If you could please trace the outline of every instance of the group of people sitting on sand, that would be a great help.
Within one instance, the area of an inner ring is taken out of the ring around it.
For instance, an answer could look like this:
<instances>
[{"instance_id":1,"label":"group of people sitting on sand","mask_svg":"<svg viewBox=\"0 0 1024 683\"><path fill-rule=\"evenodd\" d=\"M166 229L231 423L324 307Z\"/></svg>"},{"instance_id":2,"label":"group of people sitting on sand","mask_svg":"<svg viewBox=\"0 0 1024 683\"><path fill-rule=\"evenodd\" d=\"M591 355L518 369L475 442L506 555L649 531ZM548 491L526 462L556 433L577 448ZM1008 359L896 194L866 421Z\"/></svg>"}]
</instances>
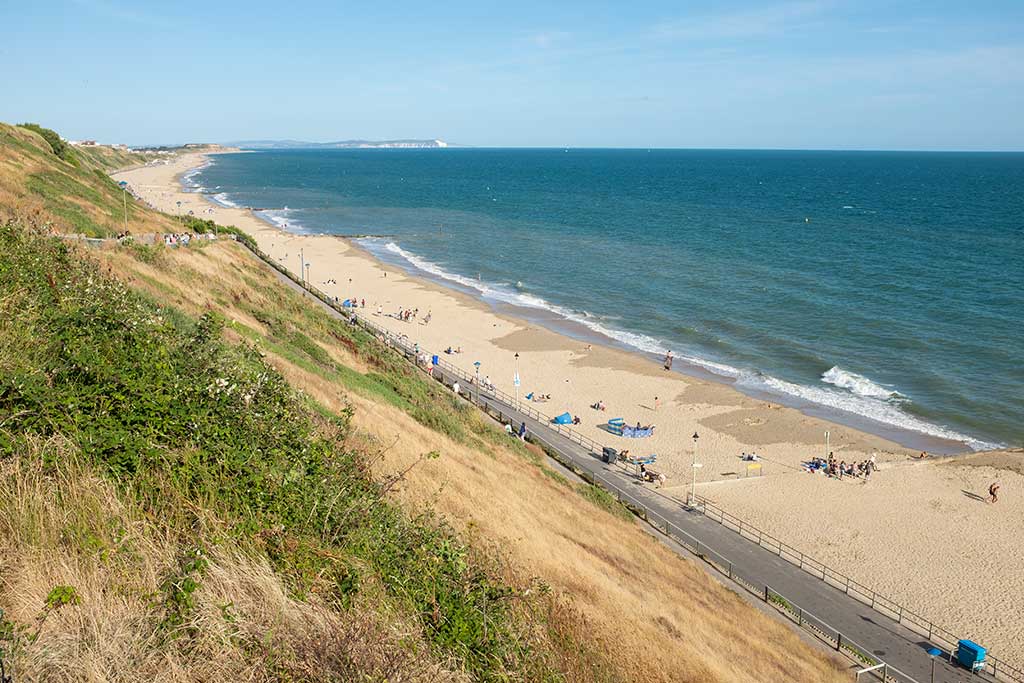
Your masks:
<instances>
[{"instance_id":1,"label":"group of people sitting on sand","mask_svg":"<svg viewBox=\"0 0 1024 683\"><path fill-rule=\"evenodd\" d=\"M837 461L831 452L827 459L814 457L804 465L808 471L823 471L827 476L840 479L846 476L863 477L866 481L876 469L875 456L860 462Z\"/></svg>"},{"instance_id":2,"label":"group of people sitting on sand","mask_svg":"<svg viewBox=\"0 0 1024 683\"><path fill-rule=\"evenodd\" d=\"M456 354L461 354L462 352L461 346L456 347L448 346L444 352L449 355Z\"/></svg>"},{"instance_id":3,"label":"group of people sitting on sand","mask_svg":"<svg viewBox=\"0 0 1024 683\"><path fill-rule=\"evenodd\" d=\"M589 407L599 411L606 411L606 406L602 399L593 404Z\"/></svg>"}]
</instances>

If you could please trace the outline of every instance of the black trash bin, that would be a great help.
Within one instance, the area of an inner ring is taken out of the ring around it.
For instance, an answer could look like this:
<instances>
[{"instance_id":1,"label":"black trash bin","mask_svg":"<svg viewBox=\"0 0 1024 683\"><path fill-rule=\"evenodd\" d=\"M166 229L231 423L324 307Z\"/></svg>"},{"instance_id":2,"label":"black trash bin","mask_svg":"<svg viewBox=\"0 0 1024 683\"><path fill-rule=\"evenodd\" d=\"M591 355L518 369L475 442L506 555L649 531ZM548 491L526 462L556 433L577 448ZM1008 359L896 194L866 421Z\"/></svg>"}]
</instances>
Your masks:
<instances>
[{"instance_id":1,"label":"black trash bin","mask_svg":"<svg viewBox=\"0 0 1024 683\"><path fill-rule=\"evenodd\" d=\"M606 446L602 448L602 460L606 463L612 463L616 461L618 453L617 453L616 449Z\"/></svg>"}]
</instances>

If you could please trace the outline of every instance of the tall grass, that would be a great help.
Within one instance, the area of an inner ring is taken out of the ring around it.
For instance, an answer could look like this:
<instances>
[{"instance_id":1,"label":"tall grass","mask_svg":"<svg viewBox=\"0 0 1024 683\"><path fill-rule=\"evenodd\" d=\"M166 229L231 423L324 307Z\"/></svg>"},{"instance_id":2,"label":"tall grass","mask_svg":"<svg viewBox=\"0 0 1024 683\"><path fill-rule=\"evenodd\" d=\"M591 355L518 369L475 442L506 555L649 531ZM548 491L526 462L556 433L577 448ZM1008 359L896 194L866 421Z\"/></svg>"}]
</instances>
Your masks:
<instances>
[{"instance_id":1,"label":"tall grass","mask_svg":"<svg viewBox=\"0 0 1024 683\"><path fill-rule=\"evenodd\" d=\"M476 680L502 680L514 675L535 680L559 680L559 674L550 664L550 645L529 621L525 592L531 585L493 573L490 559L473 551L427 509L411 518L384 497L392 482L374 480L364 455L343 448L350 414L344 411L327 419L311 410L255 348L229 345L220 340L224 320L212 312L197 318L175 316L97 271L96 266L61 242L9 223L0 230L0 426L0 458L14 458L31 440L63 439L83 457L87 466L104 475L148 517L160 520L170 536L192 539L197 554L223 536L230 545L263 556L296 598L315 599L342 609L355 600L364 584L373 584L412 615L435 657L454 662ZM175 575L164 581L163 624L175 633L189 625L195 590L206 568L194 559L179 562ZM429 388L395 380L401 372L379 378L388 389L425 411L431 399ZM292 331L289 342L320 363L326 358ZM395 361L379 358L385 368Z\"/></svg>"}]
</instances>

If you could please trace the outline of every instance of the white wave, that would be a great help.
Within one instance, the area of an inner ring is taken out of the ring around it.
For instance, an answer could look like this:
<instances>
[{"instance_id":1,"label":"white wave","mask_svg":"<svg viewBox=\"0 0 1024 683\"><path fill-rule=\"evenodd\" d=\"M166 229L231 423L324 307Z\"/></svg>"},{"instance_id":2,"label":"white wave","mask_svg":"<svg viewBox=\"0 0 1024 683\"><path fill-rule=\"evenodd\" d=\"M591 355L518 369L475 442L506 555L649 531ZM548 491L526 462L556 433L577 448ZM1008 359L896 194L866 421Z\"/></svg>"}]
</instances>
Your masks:
<instances>
[{"instance_id":1,"label":"white wave","mask_svg":"<svg viewBox=\"0 0 1024 683\"><path fill-rule=\"evenodd\" d=\"M999 444L985 442L945 427L927 422L905 412L900 406L903 396L864 377L835 367L823 374L822 381L836 385L836 389L800 385L757 372L745 371L722 363L684 354L676 354L677 361L699 367L717 375L734 380L738 388L782 395L875 421L881 424L930 436L964 443L975 450L998 448ZM372 239L358 240L372 250L377 247L404 260L419 270L477 291L485 298L515 305L547 310L600 334L641 351L664 356L672 347L650 336L609 327L591 314L575 312L547 301L540 297L516 290L514 286L496 285L450 272L430 261L405 250L393 242L381 245L381 240Z\"/></svg>"},{"instance_id":2,"label":"white wave","mask_svg":"<svg viewBox=\"0 0 1024 683\"><path fill-rule=\"evenodd\" d=\"M241 208L240 205L234 202L229 198L227 193L223 192L212 195L212 199L223 206L230 208Z\"/></svg>"},{"instance_id":3,"label":"white wave","mask_svg":"<svg viewBox=\"0 0 1024 683\"><path fill-rule=\"evenodd\" d=\"M974 450L986 450L1000 447L1000 445L979 440L946 427L925 421L902 410L899 403L833 389L801 385L758 373L743 373L736 383L737 387L771 392L790 396L811 403L872 420L881 424L938 438L964 443Z\"/></svg>"},{"instance_id":4,"label":"white wave","mask_svg":"<svg viewBox=\"0 0 1024 683\"><path fill-rule=\"evenodd\" d=\"M281 229L291 232L308 233L305 227L294 218L294 211L286 206L282 209L273 209L256 212L258 216L271 223Z\"/></svg>"},{"instance_id":5,"label":"white wave","mask_svg":"<svg viewBox=\"0 0 1024 683\"><path fill-rule=\"evenodd\" d=\"M886 400L904 398L899 392L874 382L865 376L844 370L836 365L821 375L822 381L847 390L857 395L865 397Z\"/></svg>"},{"instance_id":6,"label":"white wave","mask_svg":"<svg viewBox=\"0 0 1024 683\"><path fill-rule=\"evenodd\" d=\"M184 172L181 176L181 183L185 192L202 192L206 189L197 181L195 177L212 164L212 161L208 160L203 163Z\"/></svg>"},{"instance_id":7,"label":"white wave","mask_svg":"<svg viewBox=\"0 0 1024 683\"><path fill-rule=\"evenodd\" d=\"M512 286L496 285L450 272L432 262L405 250L393 242L383 244L383 250L398 256L420 270L479 292L485 298L524 307L547 310L599 334L641 351L657 355L664 355L672 348L665 343L645 334L626 331L608 326L595 316L586 311L577 312L552 303L540 297L521 291ZM694 365L727 378L739 377L740 370L727 365L692 356L677 355L676 360ZM364 240L367 245L373 244L373 240Z\"/></svg>"}]
</instances>

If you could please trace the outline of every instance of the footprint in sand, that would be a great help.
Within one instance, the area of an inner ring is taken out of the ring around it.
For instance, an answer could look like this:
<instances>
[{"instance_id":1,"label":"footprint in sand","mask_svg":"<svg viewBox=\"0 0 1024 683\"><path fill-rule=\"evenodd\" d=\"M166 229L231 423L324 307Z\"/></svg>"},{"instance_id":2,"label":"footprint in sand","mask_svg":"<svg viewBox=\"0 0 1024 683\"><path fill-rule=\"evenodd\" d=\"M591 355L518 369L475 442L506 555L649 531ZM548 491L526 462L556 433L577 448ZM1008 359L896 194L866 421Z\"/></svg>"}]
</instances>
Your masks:
<instances>
[{"instance_id":1,"label":"footprint in sand","mask_svg":"<svg viewBox=\"0 0 1024 683\"><path fill-rule=\"evenodd\" d=\"M760 426L766 424L766 420L762 418L745 418L743 421L746 425L751 426Z\"/></svg>"}]
</instances>

